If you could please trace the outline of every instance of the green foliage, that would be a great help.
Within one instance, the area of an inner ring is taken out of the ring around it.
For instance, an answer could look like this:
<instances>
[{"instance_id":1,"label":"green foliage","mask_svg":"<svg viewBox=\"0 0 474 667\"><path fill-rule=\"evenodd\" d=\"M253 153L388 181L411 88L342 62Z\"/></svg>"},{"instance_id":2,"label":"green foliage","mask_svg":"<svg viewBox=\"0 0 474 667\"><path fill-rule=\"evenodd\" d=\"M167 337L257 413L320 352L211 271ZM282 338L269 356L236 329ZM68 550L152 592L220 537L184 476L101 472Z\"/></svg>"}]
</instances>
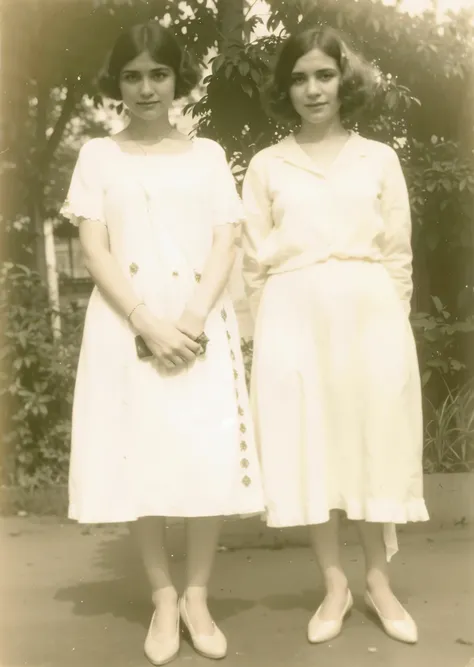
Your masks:
<instances>
[{"instance_id":1,"label":"green foliage","mask_svg":"<svg viewBox=\"0 0 474 667\"><path fill-rule=\"evenodd\" d=\"M226 148L228 154L242 171L256 151L278 140L288 130L269 117L262 108L260 92L267 78L272 58L280 41L276 36L272 35L250 43L236 41L226 44L225 48L212 62L212 74L204 81L207 85L205 95L195 104L191 106L193 115L198 118L198 134L213 138Z\"/></svg>"},{"instance_id":2,"label":"green foliage","mask_svg":"<svg viewBox=\"0 0 474 667\"><path fill-rule=\"evenodd\" d=\"M472 154L466 154L461 144L451 141L443 141L434 135L428 143L422 143L411 137L404 152L406 174L409 182L413 219L413 244L415 260L415 286L420 292L424 279L427 284L419 302L422 309L429 307L427 294L437 294L447 303L454 317L463 319L474 311L474 267L472 261L474 250L474 175Z\"/></svg>"},{"instance_id":3,"label":"green foliage","mask_svg":"<svg viewBox=\"0 0 474 667\"><path fill-rule=\"evenodd\" d=\"M424 464L425 472L466 472L474 469L474 387L472 382L467 384L457 392L448 391L444 400L437 406L429 404L428 419L425 431Z\"/></svg>"},{"instance_id":4,"label":"green foliage","mask_svg":"<svg viewBox=\"0 0 474 667\"><path fill-rule=\"evenodd\" d=\"M467 367L463 361L460 352L463 347L462 342L468 334L474 333L474 317L472 316L463 321L453 321L451 314L447 311L438 297L433 297L433 302L435 309L435 315L423 312L415 313L412 318L412 323L418 347L418 354L422 371L422 383L425 388L432 379L441 379L446 387L458 387L462 382L462 378L466 375Z\"/></svg>"},{"instance_id":5,"label":"green foliage","mask_svg":"<svg viewBox=\"0 0 474 667\"><path fill-rule=\"evenodd\" d=\"M82 325L83 313L65 312L62 317L63 335L62 340L55 340L52 334L51 315L45 287L36 273L24 266L5 263L0 274L0 316L4 324L3 341L0 349L1 369L2 453L1 478L3 483L31 487L65 482L70 442L70 424L74 379Z\"/></svg>"}]
</instances>

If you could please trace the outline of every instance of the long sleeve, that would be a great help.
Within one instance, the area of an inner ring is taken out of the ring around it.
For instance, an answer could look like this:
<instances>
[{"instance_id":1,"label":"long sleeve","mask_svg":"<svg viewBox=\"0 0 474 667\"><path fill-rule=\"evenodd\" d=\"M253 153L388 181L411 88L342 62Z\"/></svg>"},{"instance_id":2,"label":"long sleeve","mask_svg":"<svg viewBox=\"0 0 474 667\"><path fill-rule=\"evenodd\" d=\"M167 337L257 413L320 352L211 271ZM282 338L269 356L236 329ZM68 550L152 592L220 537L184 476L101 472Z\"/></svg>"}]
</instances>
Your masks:
<instances>
[{"instance_id":1,"label":"long sleeve","mask_svg":"<svg viewBox=\"0 0 474 667\"><path fill-rule=\"evenodd\" d=\"M260 265L258 258L260 249L266 238L272 230L273 224L271 212L271 203L266 185L264 168L257 155L250 162L243 184L243 199L245 218L242 233L243 263L243 277L251 314L254 321L255 321L262 290L266 279L268 267Z\"/></svg>"},{"instance_id":2,"label":"long sleeve","mask_svg":"<svg viewBox=\"0 0 474 667\"><path fill-rule=\"evenodd\" d=\"M385 229L382 248L383 262L394 283L396 291L403 302L406 312L410 313L410 304L413 291L412 272L412 258L411 236L412 230L409 199L406 183L398 157L395 151L391 150L385 167L381 200L381 208Z\"/></svg>"}]
</instances>

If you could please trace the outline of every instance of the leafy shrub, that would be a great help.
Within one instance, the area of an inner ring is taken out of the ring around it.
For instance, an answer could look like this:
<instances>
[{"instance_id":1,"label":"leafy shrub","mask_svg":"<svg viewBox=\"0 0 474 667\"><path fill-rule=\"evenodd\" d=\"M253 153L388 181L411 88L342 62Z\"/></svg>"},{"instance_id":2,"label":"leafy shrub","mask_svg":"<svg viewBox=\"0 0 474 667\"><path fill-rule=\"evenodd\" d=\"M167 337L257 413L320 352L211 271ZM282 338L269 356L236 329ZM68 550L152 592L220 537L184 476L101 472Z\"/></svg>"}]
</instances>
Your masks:
<instances>
[{"instance_id":1,"label":"leafy shrub","mask_svg":"<svg viewBox=\"0 0 474 667\"><path fill-rule=\"evenodd\" d=\"M417 344L422 374L422 383L425 388L432 379L441 379L445 387L458 387L462 383L462 379L467 370L466 364L461 360L459 352L463 348L461 341L463 335L474 333L474 317L470 317L464 320L454 320L451 315L438 297L432 297L435 310L435 314L422 312L413 314L412 323Z\"/></svg>"}]
</instances>

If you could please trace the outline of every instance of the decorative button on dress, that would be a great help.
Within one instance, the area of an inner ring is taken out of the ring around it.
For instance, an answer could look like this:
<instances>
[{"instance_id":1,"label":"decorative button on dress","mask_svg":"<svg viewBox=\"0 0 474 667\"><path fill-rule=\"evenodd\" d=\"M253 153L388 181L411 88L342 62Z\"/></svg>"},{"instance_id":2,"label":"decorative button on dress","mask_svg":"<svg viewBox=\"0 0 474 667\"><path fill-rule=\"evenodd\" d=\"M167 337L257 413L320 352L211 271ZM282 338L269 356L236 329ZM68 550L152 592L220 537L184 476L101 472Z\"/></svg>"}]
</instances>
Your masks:
<instances>
[{"instance_id":1,"label":"decorative button on dress","mask_svg":"<svg viewBox=\"0 0 474 667\"><path fill-rule=\"evenodd\" d=\"M192 517L226 515L249 515L263 512L263 499L236 318L229 295L225 291L205 322L205 332L209 339L206 355L180 372L161 371L154 361L137 359L135 333L126 320L113 309L96 286L88 304L75 388L69 484L70 499L69 516L81 522L125 522L144 516ZM175 143L170 152L145 155L127 154L112 138L92 139L82 147L62 213L76 225L83 217L107 226L111 252L132 284L138 297L159 317L176 322L195 289L212 246L214 226L242 221L241 204L222 148L207 138Z\"/></svg>"},{"instance_id":2,"label":"decorative button on dress","mask_svg":"<svg viewBox=\"0 0 474 667\"><path fill-rule=\"evenodd\" d=\"M394 524L428 520L422 489L422 449L423 439L420 380L415 344L408 316L412 291L409 205L406 186L396 153L386 145L352 134L331 168L323 174L292 136L254 156L244 182L244 276L255 323L251 397L270 527L317 524L328 521L331 509L344 509L350 519L384 523L388 559L398 549Z\"/></svg>"}]
</instances>

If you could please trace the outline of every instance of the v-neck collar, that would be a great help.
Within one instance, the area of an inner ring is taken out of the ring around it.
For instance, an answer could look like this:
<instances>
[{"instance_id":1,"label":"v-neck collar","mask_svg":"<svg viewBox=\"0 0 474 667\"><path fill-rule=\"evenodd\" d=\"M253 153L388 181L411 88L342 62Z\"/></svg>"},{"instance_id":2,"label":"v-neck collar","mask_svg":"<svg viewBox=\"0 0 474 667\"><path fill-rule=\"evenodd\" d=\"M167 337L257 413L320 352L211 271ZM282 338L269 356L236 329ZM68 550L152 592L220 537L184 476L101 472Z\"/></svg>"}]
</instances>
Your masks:
<instances>
[{"instance_id":1,"label":"v-neck collar","mask_svg":"<svg viewBox=\"0 0 474 667\"><path fill-rule=\"evenodd\" d=\"M277 155L283 159L284 161L304 170L309 171L321 177L326 178L335 170L341 161L354 147L358 147L357 154L366 156L363 139L355 132L351 131L346 141L339 151L329 167L322 169L304 150L297 141L296 137L293 133L289 135L280 142L277 149Z\"/></svg>"}]
</instances>

